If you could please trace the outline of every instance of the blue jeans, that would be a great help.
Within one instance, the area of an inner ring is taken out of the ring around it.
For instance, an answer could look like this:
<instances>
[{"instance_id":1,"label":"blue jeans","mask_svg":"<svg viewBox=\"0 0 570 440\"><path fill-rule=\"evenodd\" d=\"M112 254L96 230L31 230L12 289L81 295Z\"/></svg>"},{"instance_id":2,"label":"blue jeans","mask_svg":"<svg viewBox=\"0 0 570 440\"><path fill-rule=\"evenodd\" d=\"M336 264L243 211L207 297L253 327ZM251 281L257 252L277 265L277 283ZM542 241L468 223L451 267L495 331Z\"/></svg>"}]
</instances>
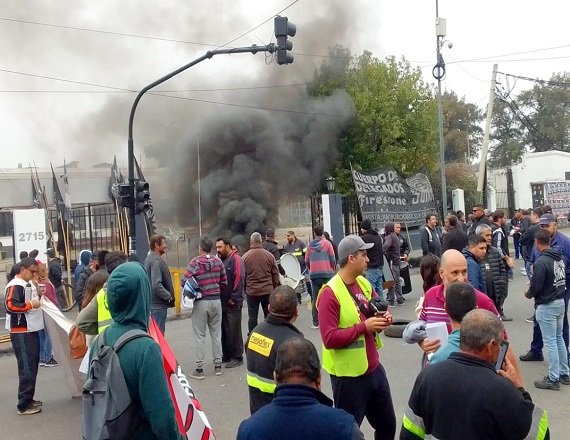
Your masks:
<instances>
[{"instance_id":1,"label":"blue jeans","mask_svg":"<svg viewBox=\"0 0 570 440\"><path fill-rule=\"evenodd\" d=\"M530 282L532 276L531 275L531 265L530 261L525 261L525 269L527 276Z\"/></svg>"},{"instance_id":2,"label":"blue jeans","mask_svg":"<svg viewBox=\"0 0 570 440\"><path fill-rule=\"evenodd\" d=\"M515 253L515 258L518 259L519 259L520 255L519 243L520 237L521 236L515 235L513 238Z\"/></svg>"},{"instance_id":3,"label":"blue jeans","mask_svg":"<svg viewBox=\"0 0 570 440\"><path fill-rule=\"evenodd\" d=\"M49 361L52 357L52 345L46 330L40 330L39 332L40 348L40 352L39 356L40 362Z\"/></svg>"},{"instance_id":4,"label":"blue jeans","mask_svg":"<svg viewBox=\"0 0 570 440\"><path fill-rule=\"evenodd\" d=\"M376 292L381 299L384 299L382 283L383 279L383 272L381 267L379 268L367 268L365 275L366 279L369 281Z\"/></svg>"},{"instance_id":5,"label":"blue jeans","mask_svg":"<svg viewBox=\"0 0 570 440\"><path fill-rule=\"evenodd\" d=\"M564 299L559 299L549 303L538 305L536 309L536 319L539 323L542 334L544 345L546 349L548 357L548 373L549 377L552 382L558 382L561 376L569 376L568 357L565 343L562 336L563 326L563 319L565 311Z\"/></svg>"},{"instance_id":6,"label":"blue jeans","mask_svg":"<svg viewBox=\"0 0 570 440\"><path fill-rule=\"evenodd\" d=\"M533 339L530 348L533 353L538 356L542 353L543 345L543 341L541 329L537 321L535 312L533 331ZM565 307L564 311L562 333L563 339L567 348L569 345L569 326L567 314L568 310L568 304L570 295L570 291L566 291L564 298L564 303Z\"/></svg>"},{"instance_id":7,"label":"blue jeans","mask_svg":"<svg viewBox=\"0 0 570 440\"><path fill-rule=\"evenodd\" d=\"M158 309L151 309L151 316L155 321L160 330L163 335L165 334L165 329L167 314L167 308L162 308Z\"/></svg>"},{"instance_id":8,"label":"blue jeans","mask_svg":"<svg viewBox=\"0 0 570 440\"><path fill-rule=\"evenodd\" d=\"M312 293L311 291L312 298L311 303L312 301L312 322L314 326L319 326L318 314L318 310L316 306L317 302L317 298L319 293L322 288L331 278L316 278L311 280L312 286Z\"/></svg>"}]
</instances>

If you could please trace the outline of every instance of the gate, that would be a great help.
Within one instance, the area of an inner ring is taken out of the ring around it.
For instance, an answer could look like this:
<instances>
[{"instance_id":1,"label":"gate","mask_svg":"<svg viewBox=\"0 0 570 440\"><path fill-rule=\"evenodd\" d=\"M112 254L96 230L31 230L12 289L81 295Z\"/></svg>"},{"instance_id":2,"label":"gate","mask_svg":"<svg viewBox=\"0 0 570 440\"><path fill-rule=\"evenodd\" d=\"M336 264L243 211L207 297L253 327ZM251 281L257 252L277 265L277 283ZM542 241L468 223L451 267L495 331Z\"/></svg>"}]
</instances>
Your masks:
<instances>
[{"instance_id":1,"label":"gate","mask_svg":"<svg viewBox=\"0 0 570 440\"><path fill-rule=\"evenodd\" d=\"M359 234L359 226L362 219L358 199L356 195L342 195L342 212L344 237L351 234ZM321 194L310 196L311 208L311 222L312 228L319 224L323 225L323 211Z\"/></svg>"}]
</instances>

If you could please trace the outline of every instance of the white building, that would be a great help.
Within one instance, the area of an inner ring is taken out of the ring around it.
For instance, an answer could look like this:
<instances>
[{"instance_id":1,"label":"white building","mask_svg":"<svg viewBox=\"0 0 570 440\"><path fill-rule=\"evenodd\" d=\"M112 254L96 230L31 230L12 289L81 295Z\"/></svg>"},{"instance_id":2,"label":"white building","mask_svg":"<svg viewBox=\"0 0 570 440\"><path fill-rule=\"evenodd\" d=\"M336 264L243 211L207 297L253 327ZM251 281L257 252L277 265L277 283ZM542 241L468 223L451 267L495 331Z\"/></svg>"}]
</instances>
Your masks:
<instances>
[{"instance_id":1,"label":"white building","mask_svg":"<svg viewBox=\"0 0 570 440\"><path fill-rule=\"evenodd\" d=\"M554 213L560 216L566 216L570 210L570 152L553 151L524 154L522 162L511 167L513 180L514 200L515 205L511 208L527 208L547 204L552 206ZM489 185L493 186L498 194L507 194L507 178L508 168L490 169L488 179ZM497 203L499 208L504 207L501 201L498 196Z\"/></svg>"}]
</instances>

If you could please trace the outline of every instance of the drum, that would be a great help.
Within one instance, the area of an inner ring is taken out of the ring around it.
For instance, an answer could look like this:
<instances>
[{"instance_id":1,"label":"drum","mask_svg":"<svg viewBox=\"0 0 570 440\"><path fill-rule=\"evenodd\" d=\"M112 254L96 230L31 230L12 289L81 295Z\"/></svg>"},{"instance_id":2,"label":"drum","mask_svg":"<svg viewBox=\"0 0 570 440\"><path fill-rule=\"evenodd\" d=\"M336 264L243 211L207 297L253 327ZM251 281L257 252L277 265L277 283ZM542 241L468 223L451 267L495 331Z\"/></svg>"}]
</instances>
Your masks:
<instances>
[{"instance_id":1,"label":"drum","mask_svg":"<svg viewBox=\"0 0 570 440\"><path fill-rule=\"evenodd\" d=\"M278 262L285 271L285 276L279 274L281 285L287 285L295 289L303 278L301 274L300 265L298 259L293 254L287 253L283 254L279 262Z\"/></svg>"}]
</instances>

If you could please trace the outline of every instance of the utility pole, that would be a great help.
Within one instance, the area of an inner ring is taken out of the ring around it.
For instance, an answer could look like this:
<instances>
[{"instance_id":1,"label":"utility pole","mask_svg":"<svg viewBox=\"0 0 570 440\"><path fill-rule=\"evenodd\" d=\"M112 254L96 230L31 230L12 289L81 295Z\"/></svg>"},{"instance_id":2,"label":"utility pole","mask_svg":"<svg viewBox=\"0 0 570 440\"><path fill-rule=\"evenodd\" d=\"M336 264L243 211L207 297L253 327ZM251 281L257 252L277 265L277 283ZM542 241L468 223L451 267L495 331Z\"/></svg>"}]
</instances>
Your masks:
<instances>
[{"instance_id":1,"label":"utility pole","mask_svg":"<svg viewBox=\"0 0 570 440\"><path fill-rule=\"evenodd\" d=\"M442 90L441 83L446 74L445 63L441 51L446 33L446 20L439 17L438 0L436 0L436 51L437 61L432 71L432 74L437 81L438 87L438 119L439 141L441 176L441 198L443 214L442 213L444 219L448 208L447 203L447 194L445 168L445 152L443 132L443 119L442 96Z\"/></svg>"},{"instance_id":2,"label":"utility pole","mask_svg":"<svg viewBox=\"0 0 570 440\"><path fill-rule=\"evenodd\" d=\"M484 186L486 171L486 166L489 142L491 122L494 102L496 79L498 65L494 63L491 81L485 126L479 170L477 190L479 202L483 203L483 191L485 190Z\"/></svg>"}]
</instances>

